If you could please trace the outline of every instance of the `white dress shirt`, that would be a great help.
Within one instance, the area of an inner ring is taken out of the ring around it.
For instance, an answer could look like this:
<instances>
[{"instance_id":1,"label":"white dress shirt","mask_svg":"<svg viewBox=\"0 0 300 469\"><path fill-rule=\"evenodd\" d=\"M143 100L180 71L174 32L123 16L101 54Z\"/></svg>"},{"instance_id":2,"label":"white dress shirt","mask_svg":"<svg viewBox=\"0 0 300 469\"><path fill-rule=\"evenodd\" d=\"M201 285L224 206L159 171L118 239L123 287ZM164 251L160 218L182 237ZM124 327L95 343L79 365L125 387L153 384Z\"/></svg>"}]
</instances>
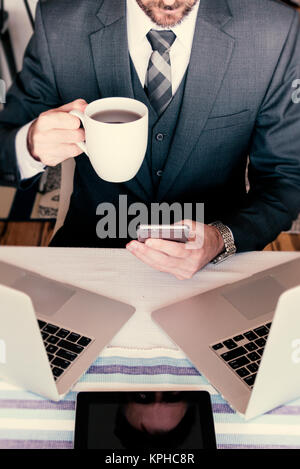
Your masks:
<instances>
[{"instance_id":1,"label":"white dress shirt","mask_svg":"<svg viewBox=\"0 0 300 469\"><path fill-rule=\"evenodd\" d=\"M27 143L27 138L29 129L33 121L32 121L21 128L16 135L15 145L16 151L17 162L21 180L28 179L44 171L46 166L42 163L34 159L30 154L28 150Z\"/></svg>"},{"instance_id":2,"label":"white dress shirt","mask_svg":"<svg viewBox=\"0 0 300 469\"><path fill-rule=\"evenodd\" d=\"M149 60L152 53L152 49L149 42L146 37L147 33L152 29L160 30L165 29L171 30L176 34L176 38L170 50L171 69L172 77L172 93L175 94L183 78L189 63L192 46L195 27L200 0L197 3L192 10L184 19L181 23L171 28L162 28L157 25L144 13L135 0L127 0L127 22L128 42L129 52L142 86L144 87ZM33 159L28 150L27 145L27 137L31 122L19 130L16 136L16 149L17 161L20 174L21 180L30 178L44 171L45 167L42 163Z\"/></svg>"}]
</instances>

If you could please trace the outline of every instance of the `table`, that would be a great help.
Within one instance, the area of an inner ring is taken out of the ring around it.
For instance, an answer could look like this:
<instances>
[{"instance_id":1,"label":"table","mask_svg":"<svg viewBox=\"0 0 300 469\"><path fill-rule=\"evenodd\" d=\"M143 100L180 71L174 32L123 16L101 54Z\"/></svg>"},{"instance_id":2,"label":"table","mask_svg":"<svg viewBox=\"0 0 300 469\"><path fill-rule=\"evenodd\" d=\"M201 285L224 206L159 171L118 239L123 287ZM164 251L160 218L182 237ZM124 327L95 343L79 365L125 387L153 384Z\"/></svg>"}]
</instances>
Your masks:
<instances>
[{"instance_id":1,"label":"table","mask_svg":"<svg viewBox=\"0 0 300 469\"><path fill-rule=\"evenodd\" d=\"M300 448L300 398L265 415L247 422L237 415L169 338L151 320L150 311L161 306L230 282L244 278L251 274L298 257L300 253L284 252L258 252L239 254L216 266L209 265L189 281L180 281L164 273L156 272L123 250L0 247L0 259L45 275L53 279L59 280L119 299L135 306L136 313L113 339L70 393L59 403L52 402L0 380L0 448L72 448L73 444L75 406L76 393L81 390L116 389L149 385L173 386L207 390L211 393L218 448Z\"/></svg>"}]
</instances>

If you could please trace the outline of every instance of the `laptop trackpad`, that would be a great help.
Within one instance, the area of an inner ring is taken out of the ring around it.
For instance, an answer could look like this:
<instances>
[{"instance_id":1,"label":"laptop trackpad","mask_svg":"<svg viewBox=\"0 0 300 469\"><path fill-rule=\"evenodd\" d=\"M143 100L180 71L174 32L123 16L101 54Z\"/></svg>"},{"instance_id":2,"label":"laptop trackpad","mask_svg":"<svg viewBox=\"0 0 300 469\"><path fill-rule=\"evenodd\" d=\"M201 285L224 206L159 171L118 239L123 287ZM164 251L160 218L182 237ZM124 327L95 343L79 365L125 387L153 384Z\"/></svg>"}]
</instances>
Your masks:
<instances>
[{"instance_id":1,"label":"laptop trackpad","mask_svg":"<svg viewBox=\"0 0 300 469\"><path fill-rule=\"evenodd\" d=\"M30 274L26 274L16 280L12 287L25 293L30 296L36 313L48 315L54 314L72 297L75 291L54 281Z\"/></svg>"},{"instance_id":2,"label":"laptop trackpad","mask_svg":"<svg viewBox=\"0 0 300 469\"><path fill-rule=\"evenodd\" d=\"M286 290L280 283L271 276L267 276L256 280L250 281L243 285L238 287L234 287L227 289L223 296L244 316L249 320L270 312L274 312L280 295Z\"/></svg>"}]
</instances>

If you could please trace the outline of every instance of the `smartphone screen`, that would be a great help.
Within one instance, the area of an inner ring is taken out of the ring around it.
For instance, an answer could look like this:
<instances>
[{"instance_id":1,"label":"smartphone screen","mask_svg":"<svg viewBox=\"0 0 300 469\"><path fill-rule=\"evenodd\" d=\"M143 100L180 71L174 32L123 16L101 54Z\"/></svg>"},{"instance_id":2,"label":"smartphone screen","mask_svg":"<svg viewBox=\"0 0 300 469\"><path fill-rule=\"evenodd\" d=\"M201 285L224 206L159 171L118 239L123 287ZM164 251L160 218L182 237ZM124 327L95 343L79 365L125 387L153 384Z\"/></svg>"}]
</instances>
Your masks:
<instances>
[{"instance_id":1,"label":"smartphone screen","mask_svg":"<svg viewBox=\"0 0 300 469\"><path fill-rule=\"evenodd\" d=\"M202 391L170 391L166 392L154 391L148 392L142 391L140 392L119 392L103 393L99 392L79 393L78 397L76 415L75 448L127 450L145 450L162 448L171 450L204 449L216 447L213 419L209 394Z\"/></svg>"}]
</instances>

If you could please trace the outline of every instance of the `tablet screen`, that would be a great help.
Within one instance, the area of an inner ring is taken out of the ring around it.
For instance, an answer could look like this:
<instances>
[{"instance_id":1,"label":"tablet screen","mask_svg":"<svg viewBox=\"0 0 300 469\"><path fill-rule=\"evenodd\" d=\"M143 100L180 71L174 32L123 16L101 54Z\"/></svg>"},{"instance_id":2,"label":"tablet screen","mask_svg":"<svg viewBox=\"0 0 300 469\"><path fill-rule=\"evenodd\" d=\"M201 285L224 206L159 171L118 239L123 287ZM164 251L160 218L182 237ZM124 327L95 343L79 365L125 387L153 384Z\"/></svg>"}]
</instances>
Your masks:
<instances>
[{"instance_id":1,"label":"tablet screen","mask_svg":"<svg viewBox=\"0 0 300 469\"><path fill-rule=\"evenodd\" d=\"M215 439L210 397L208 393L201 391L170 391L166 392L156 391L148 392L143 391L139 392L103 392L79 393L77 402L75 440L75 448L129 450L169 449L179 450L215 448Z\"/></svg>"}]
</instances>

